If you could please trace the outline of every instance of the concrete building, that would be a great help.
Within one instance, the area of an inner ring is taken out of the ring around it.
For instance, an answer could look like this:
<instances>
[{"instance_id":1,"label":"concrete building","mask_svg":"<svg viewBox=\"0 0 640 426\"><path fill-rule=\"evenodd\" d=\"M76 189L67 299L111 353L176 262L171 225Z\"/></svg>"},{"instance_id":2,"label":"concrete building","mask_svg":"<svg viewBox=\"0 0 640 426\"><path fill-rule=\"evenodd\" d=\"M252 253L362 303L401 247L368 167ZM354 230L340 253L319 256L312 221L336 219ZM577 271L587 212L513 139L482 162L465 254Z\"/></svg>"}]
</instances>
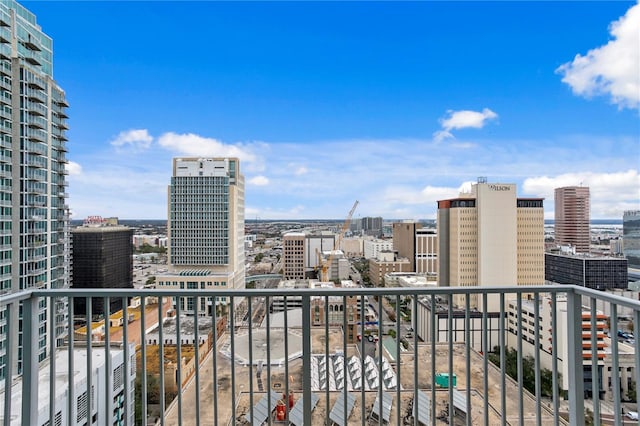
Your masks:
<instances>
[{"instance_id":1,"label":"concrete building","mask_svg":"<svg viewBox=\"0 0 640 426\"><path fill-rule=\"evenodd\" d=\"M623 213L623 252L628 261L628 266L631 268L640 269L640 210L630 210Z\"/></svg>"},{"instance_id":2,"label":"concrete building","mask_svg":"<svg viewBox=\"0 0 640 426\"><path fill-rule=\"evenodd\" d=\"M615 289L627 289L628 285L628 268L627 259L617 257L597 256L585 254L567 255L568 254L545 253L545 280L561 284L571 284L600 290Z\"/></svg>"},{"instance_id":3,"label":"concrete building","mask_svg":"<svg viewBox=\"0 0 640 426\"><path fill-rule=\"evenodd\" d=\"M436 296L434 310L431 297L426 296L418 299L415 305L417 322L412 319L412 326L418 338L426 342L431 342L433 338L436 343L446 343L451 339L455 343L466 343L465 309L453 308L452 327L449 329L449 305L446 297ZM479 352L483 352L483 336L485 329L483 325L483 314L477 310L473 310L468 313L470 318L469 339L470 347ZM486 329L487 347L491 350L499 344L500 319L499 312L488 312ZM435 324L435 336L432 332L432 324Z\"/></svg>"},{"instance_id":4,"label":"concrete building","mask_svg":"<svg viewBox=\"0 0 640 426\"><path fill-rule=\"evenodd\" d=\"M507 312L507 323L505 327L507 331L507 346L517 350L518 338L518 323L522 323L522 356L533 356L536 351L540 356L541 367L551 370L553 361L552 350L552 337L557 338L557 360L558 370L561 376L561 388L566 391L571 384L569 380L569 363L563 361L569 359L567 337L567 301L565 296L556 296L556 312L557 324L552 324L552 301L550 296L546 295L539 300L539 308L537 312L539 328L538 348L535 344L535 328L536 312L534 300L523 300L521 304L522 309L519 313L516 300L508 301ZM597 312L596 326L598 369L597 373L602 390L603 368L605 364L605 340L606 316L601 312ZM591 369L591 332L584 332L582 345L585 368L585 379L584 387L585 391L590 392L592 388L591 381L592 374ZM582 316L583 330L591 331L591 315L589 307L584 306Z\"/></svg>"},{"instance_id":5,"label":"concrete building","mask_svg":"<svg viewBox=\"0 0 640 426\"><path fill-rule=\"evenodd\" d=\"M322 263L328 262L327 275L326 280L333 282L349 279L351 270L351 266L349 261L341 250L332 250L332 251L321 252Z\"/></svg>"},{"instance_id":6,"label":"concrete building","mask_svg":"<svg viewBox=\"0 0 640 426\"><path fill-rule=\"evenodd\" d=\"M416 241L415 264L415 269L418 274L438 274L438 237L435 229L429 228L416 229Z\"/></svg>"},{"instance_id":7,"label":"concrete building","mask_svg":"<svg viewBox=\"0 0 640 426\"><path fill-rule=\"evenodd\" d=\"M324 326L327 318L330 326L344 327L345 311L346 313L346 325L345 329L346 337L348 343L355 343L358 333L358 323L360 320L360 297L356 296L348 296L345 298L342 296L311 296L311 321L313 326ZM333 283L312 283L311 288L334 288ZM350 281L342 281L342 287L357 287Z\"/></svg>"},{"instance_id":8,"label":"concrete building","mask_svg":"<svg viewBox=\"0 0 640 426\"><path fill-rule=\"evenodd\" d=\"M158 286L162 288L199 289L239 289L245 287L244 212L245 205L244 177L240 172L239 160L235 158L173 158L173 175L168 190L169 201L168 206L168 273L158 277ZM197 300L199 314L211 315L214 306L227 304L226 298L213 296ZM194 298L182 298L179 304L182 312L192 315L195 311Z\"/></svg>"},{"instance_id":9,"label":"concrete building","mask_svg":"<svg viewBox=\"0 0 640 426\"><path fill-rule=\"evenodd\" d=\"M417 231L422 228L422 224L420 223L409 221L397 222L392 224L393 235L392 240L393 246L393 250L401 257L407 258L410 263L410 267L411 271L416 271L416 251L417 247L416 236Z\"/></svg>"},{"instance_id":10,"label":"concrete building","mask_svg":"<svg viewBox=\"0 0 640 426\"><path fill-rule=\"evenodd\" d=\"M364 251L364 240L360 237L354 237L350 238L346 238L341 241L341 247L339 247L345 254L348 258L358 258L363 257Z\"/></svg>"},{"instance_id":11,"label":"concrete building","mask_svg":"<svg viewBox=\"0 0 640 426\"><path fill-rule=\"evenodd\" d=\"M111 288L133 288L133 252L132 243L133 229L123 226L86 225L72 229L74 273L71 287L75 289L96 288L100 289ZM99 317L105 313L104 302L103 298L93 298L91 305L92 318ZM85 298L74 298L74 315L78 317L84 317L86 313ZM111 313L121 310L123 306L121 298L111 298L109 312Z\"/></svg>"},{"instance_id":12,"label":"concrete building","mask_svg":"<svg viewBox=\"0 0 640 426\"><path fill-rule=\"evenodd\" d=\"M515 184L487 183L486 178L481 178L472 187L469 193L462 192L458 198L438 201L438 236L439 254L438 282L440 286L501 286L522 285L544 285L544 218L543 199L535 198L517 198ZM489 312L495 312L500 310L498 295L491 295L488 306ZM482 309L477 295L470 295L472 308ZM464 295L454 296L454 306L464 306Z\"/></svg>"},{"instance_id":13,"label":"concrete building","mask_svg":"<svg viewBox=\"0 0 640 426\"><path fill-rule=\"evenodd\" d=\"M588 253L590 249L590 192L588 187L576 186L555 188L555 240L558 245L570 245L575 247L577 253Z\"/></svg>"},{"instance_id":14,"label":"concrete building","mask_svg":"<svg viewBox=\"0 0 640 426\"><path fill-rule=\"evenodd\" d=\"M305 247L305 268L309 271L314 270L319 264L318 262L320 253L336 249L336 235L333 233L324 231L317 233L310 233L306 234Z\"/></svg>"},{"instance_id":15,"label":"concrete building","mask_svg":"<svg viewBox=\"0 0 640 426\"><path fill-rule=\"evenodd\" d=\"M283 235L283 253L282 257L283 275L283 279L287 280L304 279L305 277L305 242L306 238L304 233L296 232L291 232Z\"/></svg>"},{"instance_id":16,"label":"concrete building","mask_svg":"<svg viewBox=\"0 0 640 426\"><path fill-rule=\"evenodd\" d=\"M37 376L38 384L38 414L36 426L50 426L49 418L50 406L50 363L55 362L54 407L55 425L68 425L81 426L87 424L87 418L91 417L93 425L122 424L135 424L135 400L132 396L134 391L136 374L135 349L131 344L129 348L129 371L125 370L124 357L125 353L118 342L109 348L110 362L104 362L107 360L104 345L93 347L91 354L91 379L92 389L89 397L87 386L88 382L87 365L87 349L81 346L72 351L73 363L76 367L70 380L69 375L69 352L67 348L55 349L54 356L41 363ZM22 425L21 405L23 396L22 375L12 381L11 408L12 417L8 424L12 426ZM68 399L73 390L74 403L70 404ZM4 402L4 387L0 393L0 400ZM110 404L106 404L106 395L111 395ZM124 395L127 388L131 396ZM70 405L74 408L74 412L69 412ZM89 398L91 398L90 409L88 414Z\"/></svg>"},{"instance_id":17,"label":"concrete building","mask_svg":"<svg viewBox=\"0 0 640 426\"><path fill-rule=\"evenodd\" d=\"M38 288L43 289L68 288L70 273L70 245L69 241L66 170L67 158L67 103L64 92L53 78L53 42L37 23L36 16L14 0L0 2L0 248L0 294ZM59 298L54 307L44 298L38 305L38 361L44 360L52 350L49 337L52 332L58 345L65 339L68 311L66 298ZM3 308L0 313L0 380L8 373L5 361L8 351L13 352L11 373L16 374L22 371L21 338L15 338L11 347L6 346L6 326L8 321L18 337L22 319L18 309L9 319L6 312Z\"/></svg>"},{"instance_id":18,"label":"concrete building","mask_svg":"<svg viewBox=\"0 0 640 426\"><path fill-rule=\"evenodd\" d=\"M397 272L411 272L410 263L407 258L400 258L394 254L396 253L389 251L379 253L377 258L371 259L369 261L369 277L372 284L377 287L386 285L384 282L384 276L387 274Z\"/></svg>"},{"instance_id":19,"label":"concrete building","mask_svg":"<svg viewBox=\"0 0 640 426\"><path fill-rule=\"evenodd\" d=\"M354 219L351 221L350 230L354 233L360 235L364 235L378 237L382 236L383 230L383 217L363 217L361 218Z\"/></svg>"},{"instance_id":20,"label":"concrete building","mask_svg":"<svg viewBox=\"0 0 640 426\"><path fill-rule=\"evenodd\" d=\"M377 258L380 252L387 251L393 251L393 241L391 240L370 239L366 239L363 244L364 248L364 258L368 260L370 259Z\"/></svg>"}]
</instances>

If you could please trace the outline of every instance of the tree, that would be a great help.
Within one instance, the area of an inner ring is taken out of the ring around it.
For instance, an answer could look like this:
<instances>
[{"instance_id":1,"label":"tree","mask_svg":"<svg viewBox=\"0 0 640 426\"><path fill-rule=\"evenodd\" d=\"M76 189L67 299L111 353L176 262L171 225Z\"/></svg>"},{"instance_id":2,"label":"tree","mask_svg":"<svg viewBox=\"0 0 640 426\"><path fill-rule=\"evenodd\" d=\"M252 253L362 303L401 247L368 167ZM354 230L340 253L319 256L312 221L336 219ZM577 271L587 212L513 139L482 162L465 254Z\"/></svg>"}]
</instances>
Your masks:
<instances>
[{"instance_id":1,"label":"tree","mask_svg":"<svg viewBox=\"0 0 640 426\"><path fill-rule=\"evenodd\" d=\"M632 402L637 402L637 394L636 383L635 381L631 381L628 388L627 394L627 398Z\"/></svg>"},{"instance_id":2,"label":"tree","mask_svg":"<svg viewBox=\"0 0 640 426\"><path fill-rule=\"evenodd\" d=\"M256 263L260 263L262 260L264 256L264 254L263 253L259 253L255 256L254 261Z\"/></svg>"},{"instance_id":3,"label":"tree","mask_svg":"<svg viewBox=\"0 0 640 426\"><path fill-rule=\"evenodd\" d=\"M522 357L522 367L523 373L522 382L524 387L531 393L535 393L535 359L531 356ZM505 353L505 373L517 381L518 379L518 361L519 353L514 349L508 348ZM540 372L540 386L542 396L553 396L553 380L552 371L543 368ZM493 352L488 355L490 361L500 368L500 348L496 345ZM558 379L558 383L562 382Z\"/></svg>"}]
</instances>

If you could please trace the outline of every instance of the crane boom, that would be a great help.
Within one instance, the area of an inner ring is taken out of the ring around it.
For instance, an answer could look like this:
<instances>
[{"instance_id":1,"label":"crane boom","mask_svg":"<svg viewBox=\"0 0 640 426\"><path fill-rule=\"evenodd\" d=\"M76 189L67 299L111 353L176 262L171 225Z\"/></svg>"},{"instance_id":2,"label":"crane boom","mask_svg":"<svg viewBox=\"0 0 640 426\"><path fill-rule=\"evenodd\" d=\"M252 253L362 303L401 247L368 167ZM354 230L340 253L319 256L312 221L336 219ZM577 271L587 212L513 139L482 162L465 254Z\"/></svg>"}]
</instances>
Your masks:
<instances>
[{"instance_id":1,"label":"crane boom","mask_svg":"<svg viewBox=\"0 0 640 426\"><path fill-rule=\"evenodd\" d=\"M356 200L348 214L342 227L340 232L339 232L335 247L330 253L326 261L322 264L321 269L321 274L320 278L322 282L328 281L327 273L333 259L336 250L339 249L342 239L344 235L348 229L353 215L360 201Z\"/></svg>"}]
</instances>

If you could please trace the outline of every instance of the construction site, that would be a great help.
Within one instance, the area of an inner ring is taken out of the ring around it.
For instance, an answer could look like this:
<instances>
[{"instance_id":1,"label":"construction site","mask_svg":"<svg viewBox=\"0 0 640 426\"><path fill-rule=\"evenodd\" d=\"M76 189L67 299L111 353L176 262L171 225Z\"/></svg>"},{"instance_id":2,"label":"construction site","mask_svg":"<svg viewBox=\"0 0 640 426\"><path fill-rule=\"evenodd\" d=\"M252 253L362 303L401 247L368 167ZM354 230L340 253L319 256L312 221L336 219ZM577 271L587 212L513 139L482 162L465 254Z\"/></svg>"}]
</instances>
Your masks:
<instances>
[{"instance_id":1,"label":"construction site","mask_svg":"<svg viewBox=\"0 0 640 426\"><path fill-rule=\"evenodd\" d=\"M414 368L414 351L402 352L399 364L395 362L393 354L383 354L383 362L376 364L376 373L371 375L370 362L366 356L362 361L360 351L361 345L347 345L347 354L343 354L343 333L338 329L329 329L329 356L325 358L325 330L312 330L312 414L313 424L325 424L326 419L331 419L329 424L341 424L335 420L335 415L346 417L346 425L362 424L362 417L378 422L378 415L382 415L383 422L395 424L399 409L402 422L413 425L414 374L420 391L419 414L422 424L449 424L449 395L447 387L436 388L436 420L431 422L431 390L437 379L431 376L432 357L430 344L419 345L416 351L418 370ZM217 369L214 375L212 352L202 362L200 372L200 425L224 424L228 425L259 424L267 423L270 416L272 424L277 424L284 413L291 423L299 426L302 404L302 358L297 358L281 366L259 367L232 363L231 359L217 350L215 354ZM517 384L507 377L504 391L507 395L505 410L501 406L501 375L499 369L490 364L486 372L483 367L483 357L473 350L467 363L465 345L455 344L450 355L448 345L437 345L435 357L436 371L442 373L442 367L448 365L449 356L453 357L453 372L443 372L456 375L454 424L465 424L467 415L471 416L471 424L483 423L487 401L489 424L499 424L504 416L507 424L519 424L518 399L511 396L519 394ZM180 411L188 413L195 409L195 381L192 377L185 387L181 411L176 399L166 411L165 425L195 424L195 420L180 415ZM532 419L530 424L535 424L537 401L525 391L523 399L524 419ZM549 408L542 405L542 421L553 421L553 414ZM466 413L466 390L470 387L472 413ZM344 413L345 399L342 383L347 383L347 414ZM379 386L383 386L383 402L378 402ZM471 383L466 384L467 364L470 370ZM483 393L485 375L488 382L488 394ZM330 369L321 374L320 366L323 362ZM294 395L284 398L287 387ZM232 369L234 369L235 390L232 386ZM400 384L400 402L395 387ZM330 376L329 382L322 380L322 376ZM250 422L253 405L254 422ZM217 414L215 410L214 398L217 402ZM225 344L223 338L218 350ZM383 413L377 413L382 404ZM391 370L394 379L390 381ZM214 390L214 376L217 382Z\"/></svg>"}]
</instances>

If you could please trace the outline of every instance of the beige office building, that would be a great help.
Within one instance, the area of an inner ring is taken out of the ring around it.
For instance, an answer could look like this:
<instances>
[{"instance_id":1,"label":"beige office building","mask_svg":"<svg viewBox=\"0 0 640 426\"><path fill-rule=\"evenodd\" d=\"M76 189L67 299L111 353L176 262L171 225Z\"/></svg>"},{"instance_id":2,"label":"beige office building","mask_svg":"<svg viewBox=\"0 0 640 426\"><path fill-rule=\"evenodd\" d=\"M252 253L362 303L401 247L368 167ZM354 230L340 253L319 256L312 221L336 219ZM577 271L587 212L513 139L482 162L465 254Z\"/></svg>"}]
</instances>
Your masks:
<instances>
[{"instance_id":1,"label":"beige office building","mask_svg":"<svg viewBox=\"0 0 640 426\"><path fill-rule=\"evenodd\" d=\"M245 288L244 219L244 177L240 172L238 158L173 158L173 175L168 190L168 273L158 277L158 288L201 289L213 290ZM224 305L229 301L225 298L212 296L198 299L198 314L211 314L214 305ZM180 298L180 307L183 313L195 314L194 298Z\"/></svg>"},{"instance_id":2,"label":"beige office building","mask_svg":"<svg viewBox=\"0 0 640 426\"><path fill-rule=\"evenodd\" d=\"M555 240L558 245L570 245L575 247L576 253L589 253L590 249L590 192L588 187L576 186L570 187L555 188Z\"/></svg>"},{"instance_id":3,"label":"beige office building","mask_svg":"<svg viewBox=\"0 0 640 426\"><path fill-rule=\"evenodd\" d=\"M544 284L544 219L543 198L517 198L515 184L487 183L485 179L479 179L469 193L461 193L458 198L438 201L439 278L437 283L441 286L491 286L540 285ZM490 296L488 302L488 312L500 311L499 296ZM473 294L470 298L472 307L482 309L482 298ZM454 304L464 307L465 295L454 296Z\"/></svg>"},{"instance_id":4,"label":"beige office building","mask_svg":"<svg viewBox=\"0 0 640 426\"><path fill-rule=\"evenodd\" d=\"M290 280L305 279L305 243L306 237L304 233L298 232L291 232L283 235L283 280Z\"/></svg>"},{"instance_id":5,"label":"beige office building","mask_svg":"<svg viewBox=\"0 0 640 426\"><path fill-rule=\"evenodd\" d=\"M438 275L438 237L435 229L427 228L416 229L415 271L420 274Z\"/></svg>"}]
</instances>

